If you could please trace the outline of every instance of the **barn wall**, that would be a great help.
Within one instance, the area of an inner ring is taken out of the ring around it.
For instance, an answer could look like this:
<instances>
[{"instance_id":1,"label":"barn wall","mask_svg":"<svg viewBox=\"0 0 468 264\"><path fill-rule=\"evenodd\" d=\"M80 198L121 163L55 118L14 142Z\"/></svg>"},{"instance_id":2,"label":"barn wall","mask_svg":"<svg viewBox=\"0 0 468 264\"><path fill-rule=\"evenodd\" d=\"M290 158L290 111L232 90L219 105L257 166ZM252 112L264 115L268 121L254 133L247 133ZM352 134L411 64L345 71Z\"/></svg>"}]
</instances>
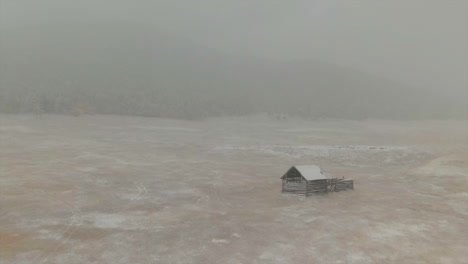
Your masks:
<instances>
[{"instance_id":1,"label":"barn wall","mask_svg":"<svg viewBox=\"0 0 468 264\"><path fill-rule=\"evenodd\" d=\"M319 193L326 193L328 192L329 180L325 179L321 180L319 180L307 181L307 196L312 194Z\"/></svg>"},{"instance_id":2,"label":"barn wall","mask_svg":"<svg viewBox=\"0 0 468 264\"><path fill-rule=\"evenodd\" d=\"M307 185L305 180L303 180L299 182L294 182L283 179L282 182L282 192L288 193L292 193L302 195L306 195L306 189Z\"/></svg>"}]
</instances>

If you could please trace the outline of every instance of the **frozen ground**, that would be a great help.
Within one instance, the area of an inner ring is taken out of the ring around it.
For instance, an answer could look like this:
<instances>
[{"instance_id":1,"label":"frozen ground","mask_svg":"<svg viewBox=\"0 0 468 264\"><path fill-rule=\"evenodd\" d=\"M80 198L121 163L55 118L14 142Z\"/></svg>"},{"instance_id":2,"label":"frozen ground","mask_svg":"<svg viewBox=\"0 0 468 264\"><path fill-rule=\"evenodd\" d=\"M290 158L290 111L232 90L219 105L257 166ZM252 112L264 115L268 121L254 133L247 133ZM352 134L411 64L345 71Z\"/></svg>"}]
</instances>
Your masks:
<instances>
[{"instance_id":1,"label":"frozen ground","mask_svg":"<svg viewBox=\"0 0 468 264\"><path fill-rule=\"evenodd\" d=\"M261 116L219 119L195 122L147 118L107 116L18 116L0 115L0 263L35 264L48 263L69 264L96 263L214 263L238 264L261 263L468 263L468 125L466 121L312 121L291 120L280 122ZM293 164L317 164L336 177L348 177L355 179L355 190L305 198L281 194L280 176Z\"/></svg>"}]
</instances>

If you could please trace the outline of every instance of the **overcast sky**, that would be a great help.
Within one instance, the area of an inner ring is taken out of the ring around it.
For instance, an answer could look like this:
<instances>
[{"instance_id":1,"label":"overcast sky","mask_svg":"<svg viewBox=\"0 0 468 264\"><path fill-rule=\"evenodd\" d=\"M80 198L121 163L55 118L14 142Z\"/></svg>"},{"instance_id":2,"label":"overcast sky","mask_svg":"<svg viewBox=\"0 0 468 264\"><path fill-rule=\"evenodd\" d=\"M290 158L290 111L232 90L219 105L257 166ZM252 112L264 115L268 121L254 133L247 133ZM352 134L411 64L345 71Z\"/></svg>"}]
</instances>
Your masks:
<instances>
[{"instance_id":1,"label":"overcast sky","mask_svg":"<svg viewBox=\"0 0 468 264\"><path fill-rule=\"evenodd\" d=\"M184 37L190 40L231 55L247 55L280 60L313 59L350 67L382 76L404 83L461 92L468 89L468 0L462 0L311 0L307 1L291 0L286 1L268 0L154 0L10 0L0 0L0 28L18 29L24 25L69 22L110 22L119 20L153 27L155 32L163 31Z\"/></svg>"}]
</instances>

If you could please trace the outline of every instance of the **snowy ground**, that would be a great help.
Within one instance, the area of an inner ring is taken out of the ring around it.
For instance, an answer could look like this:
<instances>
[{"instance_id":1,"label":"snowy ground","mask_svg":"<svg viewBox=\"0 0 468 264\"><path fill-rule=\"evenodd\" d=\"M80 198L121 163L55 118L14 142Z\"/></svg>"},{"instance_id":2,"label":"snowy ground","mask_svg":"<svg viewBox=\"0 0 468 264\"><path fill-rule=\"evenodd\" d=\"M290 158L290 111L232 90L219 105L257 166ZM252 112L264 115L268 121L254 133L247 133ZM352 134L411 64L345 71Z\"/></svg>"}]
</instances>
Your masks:
<instances>
[{"instance_id":1,"label":"snowy ground","mask_svg":"<svg viewBox=\"0 0 468 264\"><path fill-rule=\"evenodd\" d=\"M264 116L215 119L199 122L133 117L101 116L30 116L0 115L0 263L36 264L45 263L214 263L238 264L243 263L468 263L468 139L468 123L464 121L303 121L299 120L273 121ZM280 176L293 164L317 164L334 176L355 179L355 190L305 198L281 194Z\"/></svg>"}]
</instances>

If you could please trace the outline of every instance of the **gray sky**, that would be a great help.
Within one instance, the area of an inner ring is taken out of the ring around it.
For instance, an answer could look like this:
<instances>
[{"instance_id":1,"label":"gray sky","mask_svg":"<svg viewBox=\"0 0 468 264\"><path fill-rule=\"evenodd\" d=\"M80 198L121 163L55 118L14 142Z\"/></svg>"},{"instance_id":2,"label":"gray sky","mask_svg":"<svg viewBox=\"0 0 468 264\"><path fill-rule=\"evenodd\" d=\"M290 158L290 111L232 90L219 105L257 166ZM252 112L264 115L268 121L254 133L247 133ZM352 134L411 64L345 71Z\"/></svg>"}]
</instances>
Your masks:
<instances>
[{"instance_id":1,"label":"gray sky","mask_svg":"<svg viewBox=\"0 0 468 264\"><path fill-rule=\"evenodd\" d=\"M5 28L16 28L33 23L58 23L66 21L111 21L120 20L149 25L160 31L173 33L217 50L234 55L249 55L280 60L313 59L350 67L382 76L404 83L460 92L468 89L468 0L398 0L392 1L360 0L319 0L301 1L253 0L249 1L227 0L136 0L132 1L114 0L1 0L0 27Z\"/></svg>"}]
</instances>

